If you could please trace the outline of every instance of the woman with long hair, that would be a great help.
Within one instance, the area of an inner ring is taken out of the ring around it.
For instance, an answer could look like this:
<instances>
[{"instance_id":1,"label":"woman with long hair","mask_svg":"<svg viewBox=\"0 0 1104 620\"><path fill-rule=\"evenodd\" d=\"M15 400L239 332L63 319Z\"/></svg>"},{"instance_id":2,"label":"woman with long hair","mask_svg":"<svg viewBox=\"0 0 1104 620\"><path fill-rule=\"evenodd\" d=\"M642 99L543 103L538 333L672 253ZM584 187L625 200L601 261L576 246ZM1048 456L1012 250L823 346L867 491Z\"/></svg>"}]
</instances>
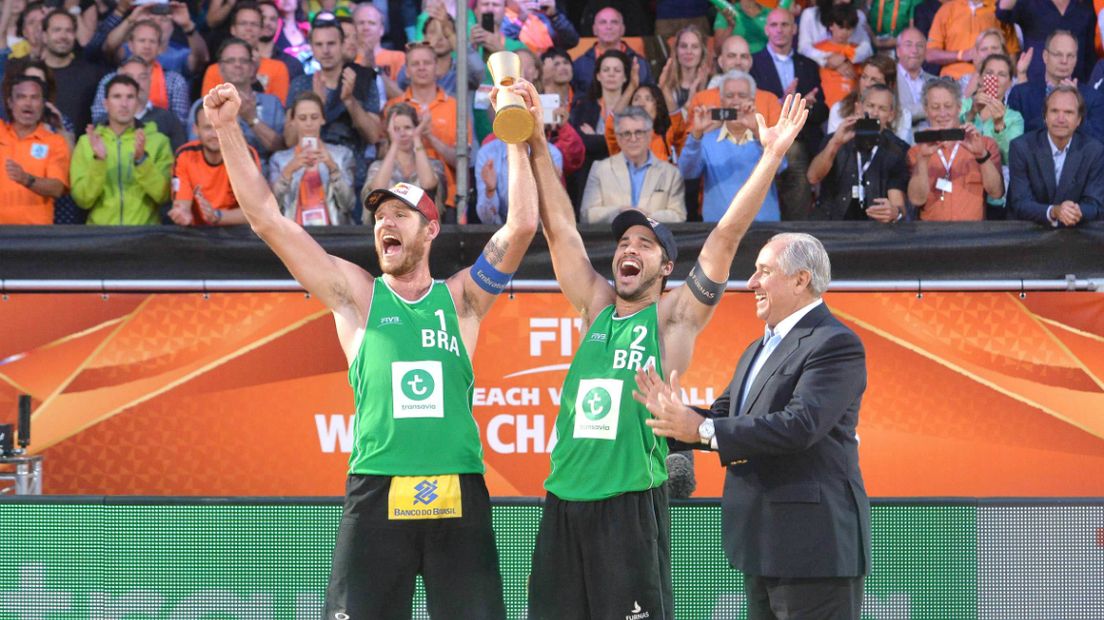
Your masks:
<instances>
[{"instance_id":1,"label":"woman with long hair","mask_svg":"<svg viewBox=\"0 0 1104 620\"><path fill-rule=\"evenodd\" d=\"M399 103L388 107L385 117L388 139L388 145L384 156L371 164L367 176L368 180L362 191L362 201L372 190L388 188L400 182L418 186L435 199L438 206L443 208L445 198L444 191L446 186L444 166L439 159L428 157L422 139L430 130L431 115L425 112L420 118L416 109L408 103Z\"/></svg>"},{"instance_id":2,"label":"woman with long hair","mask_svg":"<svg viewBox=\"0 0 1104 620\"><path fill-rule=\"evenodd\" d=\"M608 50L597 59L595 76L583 97L576 97L569 118L570 124L576 129L584 141L588 159L596 160L607 158L609 154L605 139L605 129L613 115L628 105L631 96L639 82L639 72L631 63L627 55L619 50Z\"/></svg>"},{"instance_id":3,"label":"woman with long hair","mask_svg":"<svg viewBox=\"0 0 1104 620\"><path fill-rule=\"evenodd\" d=\"M287 123L293 126L299 138L299 145L272 154L269 165L270 185L284 215L302 225L337 225L351 223L350 215L355 205L354 176L354 159L352 151L346 147L322 142L321 129L325 121L322 100L314 91L303 91L295 97L288 112Z\"/></svg>"},{"instance_id":4,"label":"woman with long hair","mask_svg":"<svg viewBox=\"0 0 1104 620\"><path fill-rule=\"evenodd\" d=\"M631 98L630 105L643 108L653 119L653 134L650 144L650 149L655 157L677 165L677 159L686 141L686 126L682 112L669 112L672 102L670 96L655 85L645 84L637 87ZM620 152L612 122L607 119L605 134L607 144L611 156Z\"/></svg>"},{"instance_id":5,"label":"woman with long hair","mask_svg":"<svg viewBox=\"0 0 1104 620\"><path fill-rule=\"evenodd\" d=\"M859 87L831 107L827 127L827 133L833 133L844 120L855 113L862 93L873 84L886 85L893 93L897 93L897 64L892 58L879 54L868 59L859 76ZM898 102L896 106L897 115L892 124L893 132L900 138L909 144L913 143L912 132L912 115L907 109L902 109Z\"/></svg>"},{"instance_id":6,"label":"woman with long hair","mask_svg":"<svg viewBox=\"0 0 1104 620\"><path fill-rule=\"evenodd\" d=\"M691 25L679 30L674 40L674 53L669 57L659 78L659 88L676 103L670 110L675 111L681 110L696 93L706 87L713 64L712 55L708 52L706 36L695 26Z\"/></svg>"}]
</instances>

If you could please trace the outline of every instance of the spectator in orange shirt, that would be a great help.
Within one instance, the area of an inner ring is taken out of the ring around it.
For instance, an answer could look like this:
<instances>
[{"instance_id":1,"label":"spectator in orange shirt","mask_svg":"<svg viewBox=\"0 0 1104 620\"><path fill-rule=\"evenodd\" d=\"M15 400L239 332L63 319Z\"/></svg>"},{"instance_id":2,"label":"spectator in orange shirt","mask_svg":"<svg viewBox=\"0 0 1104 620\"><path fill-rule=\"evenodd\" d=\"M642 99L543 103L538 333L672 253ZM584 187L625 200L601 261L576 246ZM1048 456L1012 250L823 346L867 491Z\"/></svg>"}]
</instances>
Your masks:
<instances>
[{"instance_id":1,"label":"spectator in orange shirt","mask_svg":"<svg viewBox=\"0 0 1104 620\"><path fill-rule=\"evenodd\" d=\"M977 37L984 31L991 28L1002 28L996 17L996 0L949 0L941 6L936 14L928 35L927 62L943 66L939 76L949 76L956 80L976 70L974 65ZM1008 42L1008 52L1013 55L1020 50L1014 35L1006 38Z\"/></svg>"},{"instance_id":2,"label":"spectator in orange shirt","mask_svg":"<svg viewBox=\"0 0 1104 620\"><path fill-rule=\"evenodd\" d=\"M226 226L246 223L244 214L239 207L223 163L220 144L214 128L207 118L203 107L198 107L195 113L195 129L200 139L185 144L177 149L172 182L172 206L168 213L173 222L182 226ZM260 164L256 150L249 146L249 151L259 170Z\"/></svg>"},{"instance_id":3,"label":"spectator in orange shirt","mask_svg":"<svg viewBox=\"0 0 1104 620\"><path fill-rule=\"evenodd\" d=\"M833 67L826 65L820 67L821 82L826 105L831 107L855 90L857 72L853 62L858 45L849 40L858 23L858 12L851 3L833 5L826 16L830 38L814 43L815 48L829 54L837 54L845 58L842 63Z\"/></svg>"},{"instance_id":4,"label":"spectator in orange shirt","mask_svg":"<svg viewBox=\"0 0 1104 620\"><path fill-rule=\"evenodd\" d=\"M274 95L282 102L287 100L289 87L289 76L287 67L283 62L266 57L260 53L259 46L263 16L257 4L252 2L239 2L235 7L231 16L230 34L245 41L257 52L256 56L259 60L257 78L266 93ZM208 67L202 82L201 93L206 93L225 80L222 75L218 64L214 63Z\"/></svg>"},{"instance_id":5,"label":"spectator in orange shirt","mask_svg":"<svg viewBox=\"0 0 1104 620\"><path fill-rule=\"evenodd\" d=\"M957 82L942 77L925 84L922 98L931 129L965 129L965 137L962 141L918 144L909 149L908 158L911 174L908 189L908 196L911 203L918 206L920 219L928 221L979 221L984 219L986 195L996 200L1005 195L999 147L993 139L982 135L973 125L960 125L961 91Z\"/></svg>"},{"instance_id":6,"label":"spectator in orange shirt","mask_svg":"<svg viewBox=\"0 0 1104 620\"><path fill-rule=\"evenodd\" d=\"M42 122L45 109L46 83L37 77L22 75L10 81L11 85L4 94L4 106L10 123L0 121L0 157L4 163L4 172L0 177L0 224L53 225L55 199L67 192L69 179L68 172L70 155L67 143L60 135L52 132Z\"/></svg>"},{"instance_id":7,"label":"spectator in orange shirt","mask_svg":"<svg viewBox=\"0 0 1104 620\"><path fill-rule=\"evenodd\" d=\"M429 155L444 163L448 190L445 202L450 206L455 206L456 183L457 107L456 99L447 95L437 84L435 71L436 56L432 48L424 42L408 45L406 68L410 84L401 96L391 99L387 107L400 103L408 103L419 111L419 116L429 113L430 117L430 130L421 134ZM471 131L467 139L471 142Z\"/></svg>"},{"instance_id":8,"label":"spectator in orange shirt","mask_svg":"<svg viewBox=\"0 0 1104 620\"><path fill-rule=\"evenodd\" d=\"M262 0L258 5L262 14L262 20L261 33L258 39L257 48L260 57L270 58L284 64L288 71L289 81L304 73L303 65L300 59L286 52L280 43L287 44L286 33L282 32L281 10L270 0ZM293 20L290 32L297 33L305 41L305 37ZM285 3L290 0L280 0Z\"/></svg>"},{"instance_id":9,"label":"spectator in orange shirt","mask_svg":"<svg viewBox=\"0 0 1104 620\"><path fill-rule=\"evenodd\" d=\"M700 91L692 97L685 109L691 111L699 107L708 109L720 107L720 83L724 74L733 69L749 73L753 63L751 52L746 40L738 35L732 35L725 39L718 57L717 63L721 71L711 79L706 90ZM781 106L777 97L767 91L756 89L754 103L757 113L762 114L768 126L773 126L778 120L781 110ZM683 125L688 127L690 118L688 111L683 113Z\"/></svg>"}]
</instances>

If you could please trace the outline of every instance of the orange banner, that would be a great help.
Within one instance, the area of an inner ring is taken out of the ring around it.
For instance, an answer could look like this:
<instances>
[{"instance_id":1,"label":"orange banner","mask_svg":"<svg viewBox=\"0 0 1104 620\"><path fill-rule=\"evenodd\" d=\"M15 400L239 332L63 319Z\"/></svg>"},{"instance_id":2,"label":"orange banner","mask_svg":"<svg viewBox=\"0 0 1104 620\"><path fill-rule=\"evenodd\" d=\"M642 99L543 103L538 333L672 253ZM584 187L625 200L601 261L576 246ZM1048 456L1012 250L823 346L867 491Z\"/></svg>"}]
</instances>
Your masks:
<instances>
[{"instance_id":1,"label":"orange banner","mask_svg":"<svg viewBox=\"0 0 1104 620\"><path fill-rule=\"evenodd\" d=\"M34 401L32 451L45 454L45 492L61 494L308 496L341 494L351 438L352 397L330 315L316 301L295 293L131 295L13 295L0 303L0 421L14 421L17 394L30 393ZM833 293L825 299L835 314L859 333L867 348L869 381L860 417L861 459L869 493L874 496L1102 496L1104 487L1104 295L1064 292L1027 294L976 293ZM562 295L530 293L501 298L485 321L474 356L476 376L475 415L482 433L490 490L495 496L542 495L561 383L578 340L578 319ZM740 351L762 331L749 294L729 293L699 340L692 365L683 382L690 403L707 407L729 382ZM724 473L713 456L697 453L698 496L718 496Z\"/></svg>"}]
</instances>

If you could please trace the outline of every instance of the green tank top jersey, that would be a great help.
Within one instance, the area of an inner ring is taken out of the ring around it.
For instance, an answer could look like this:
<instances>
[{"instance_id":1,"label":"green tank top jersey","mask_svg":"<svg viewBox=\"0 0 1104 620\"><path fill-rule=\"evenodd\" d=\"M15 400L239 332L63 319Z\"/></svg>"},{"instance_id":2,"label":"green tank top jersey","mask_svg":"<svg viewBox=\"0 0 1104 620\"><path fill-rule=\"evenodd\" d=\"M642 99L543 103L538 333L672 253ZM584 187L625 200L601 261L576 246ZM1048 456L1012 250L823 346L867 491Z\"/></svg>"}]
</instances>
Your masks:
<instances>
[{"instance_id":1,"label":"green tank top jersey","mask_svg":"<svg viewBox=\"0 0 1104 620\"><path fill-rule=\"evenodd\" d=\"M455 305L444 282L435 282L423 298L410 303L396 295L381 277L375 280L372 300L363 340L349 371L349 380L354 392L356 414L354 418L350 473L399 476L474 473L484 473L481 442L471 409L474 381L473 367L461 337Z\"/></svg>"},{"instance_id":2,"label":"green tank top jersey","mask_svg":"<svg viewBox=\"0 0 1104 620\"><path fill-rule=\"evenodd\" d=\"M564 500L585 501L601 500L628 492L642 491L659 486L667 479L666 460L668 450L666 441L656 437L645 422L651 414L632 398L636 370L651 364L662 374L658 327L657 306L654 304L630 316L616 318L612 304L601 311L586 334L575 355L564 382L560 407L556 423L557 441L551 455L551 472L545 483L546 490Z\"/></svg>"}]
</instances>

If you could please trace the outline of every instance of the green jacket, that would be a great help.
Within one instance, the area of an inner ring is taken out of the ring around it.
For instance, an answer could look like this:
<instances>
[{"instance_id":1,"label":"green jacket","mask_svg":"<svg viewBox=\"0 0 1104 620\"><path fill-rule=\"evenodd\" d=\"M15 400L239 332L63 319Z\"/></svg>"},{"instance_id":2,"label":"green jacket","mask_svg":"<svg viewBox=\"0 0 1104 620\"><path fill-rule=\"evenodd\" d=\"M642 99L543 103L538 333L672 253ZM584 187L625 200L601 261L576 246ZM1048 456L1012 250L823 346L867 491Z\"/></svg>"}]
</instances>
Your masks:
<instances>
[{"instance_id":1,"label":"green jacket","mask_svg":"<svg viewBox=\"0 0 1104 620\"><path fill-rule=\"evenodd\" d=\"M71 161L70 175L72 196L77 205L90 212L87 221L88 225L154 225L160 222L159 207L169 200L173 158L172 150L168 138L159 132L154 124L150 123L143 127L146 138L144 160L138 165L134 161L135 128L128 129L119 137L106 125L98 125L94 131L102 137L106 148L106 157L103 161L96 158L86 135L82 135L76 144Z\"/></svg>"}]
</instances>

